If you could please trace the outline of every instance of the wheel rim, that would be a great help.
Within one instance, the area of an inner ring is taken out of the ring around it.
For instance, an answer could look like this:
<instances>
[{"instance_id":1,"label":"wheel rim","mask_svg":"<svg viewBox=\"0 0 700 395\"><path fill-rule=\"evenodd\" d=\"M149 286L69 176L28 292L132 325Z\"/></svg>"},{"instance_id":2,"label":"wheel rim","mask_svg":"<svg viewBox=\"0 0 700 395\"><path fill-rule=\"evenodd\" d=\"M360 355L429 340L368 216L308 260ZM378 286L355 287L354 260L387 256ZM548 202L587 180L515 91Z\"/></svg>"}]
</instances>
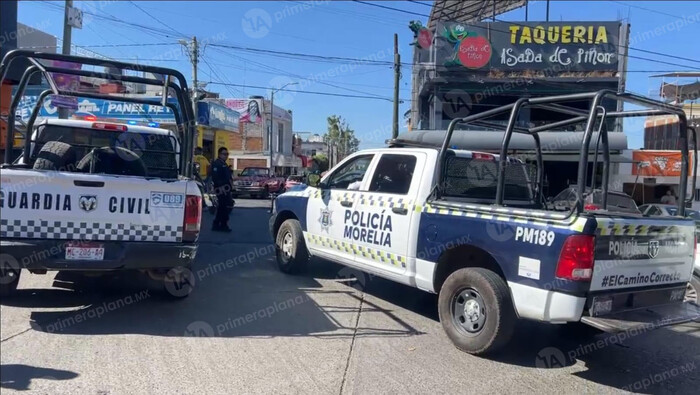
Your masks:
<instances>
[{"instance_id":1,"label":"wheel rim","mask_svg":"<svg viewBox=\"0 0 700 395\"><path fill-rule=\"evenodd\" d=\"M282 244L282 252L285 258L289 258L292 256L293 242L293 238L291 234L291 233L288 232L284 234Z\"/></svg>"},{"instance_id":2,"label":"wheel rim","mask_svg":"<svg viewBox=\"0 0 700 395\"><path fill-rule=\"evenodd\" d=\"M472 288L468 288L460 291L452 298L452 315L455 326L465 331L469 334L477 334L483 329L486 319L486 310L484 301L480 294Z\"/></svg>"},{"instance_id":3,"label":"wheel rim","mask_svg":"<svg viewBox=\"0 0 700 395\"><path fill-rule=\"evenodd\" d=\"M693 302L697 303L698 301L698 290L694 287L693 287L692 283L688 283L685 296L685 301L688 302Z\"/></svg>"}]
</instances>

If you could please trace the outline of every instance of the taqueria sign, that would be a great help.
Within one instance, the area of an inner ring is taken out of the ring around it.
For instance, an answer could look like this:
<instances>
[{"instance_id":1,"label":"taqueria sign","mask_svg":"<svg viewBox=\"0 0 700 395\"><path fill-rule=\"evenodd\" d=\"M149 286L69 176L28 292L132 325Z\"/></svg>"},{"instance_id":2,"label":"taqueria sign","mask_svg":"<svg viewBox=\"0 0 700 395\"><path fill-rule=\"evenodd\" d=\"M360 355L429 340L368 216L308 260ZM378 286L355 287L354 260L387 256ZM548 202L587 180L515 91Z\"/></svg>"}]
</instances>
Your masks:
<instances>
[{"instance_id":1,"label":"taqueria sign","mask_svg":"<svg viewBox=\"0 0 700 395\"><path fill-rule=\"evenodd\" d=\"M473 23L441 22L437 24L434 41L437 65L452 68L464 68L474 70L542 70L549 69L562 72L571 71L614 71L618 70L620 22L527 22L511 23L505 22L483 23Z\"/></svg>"}]
</instances>

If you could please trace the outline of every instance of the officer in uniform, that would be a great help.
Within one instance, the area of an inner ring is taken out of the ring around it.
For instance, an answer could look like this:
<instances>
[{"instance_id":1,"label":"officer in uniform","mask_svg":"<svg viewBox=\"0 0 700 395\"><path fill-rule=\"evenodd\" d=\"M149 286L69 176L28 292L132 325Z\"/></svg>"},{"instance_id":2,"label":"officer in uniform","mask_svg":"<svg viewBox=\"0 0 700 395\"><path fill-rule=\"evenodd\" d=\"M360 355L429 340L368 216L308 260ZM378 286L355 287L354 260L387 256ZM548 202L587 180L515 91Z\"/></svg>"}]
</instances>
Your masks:
<instances>
[{"instance_id":1,"label":"officer in uniform","mask_svg":"<svg viewBox=\"0 0 700 395\"><path fill-rule=\"evenodd\" d=\"M216 231L231 232L232 229L228 227L228 221L231 210L233 206L232 191L232 171L227 162L228 155L228 151L224 146L218 149L218 158L211 163L211 177L218 203L217 210L213 225L212 230Z\"/></svg>"}]
</instances>

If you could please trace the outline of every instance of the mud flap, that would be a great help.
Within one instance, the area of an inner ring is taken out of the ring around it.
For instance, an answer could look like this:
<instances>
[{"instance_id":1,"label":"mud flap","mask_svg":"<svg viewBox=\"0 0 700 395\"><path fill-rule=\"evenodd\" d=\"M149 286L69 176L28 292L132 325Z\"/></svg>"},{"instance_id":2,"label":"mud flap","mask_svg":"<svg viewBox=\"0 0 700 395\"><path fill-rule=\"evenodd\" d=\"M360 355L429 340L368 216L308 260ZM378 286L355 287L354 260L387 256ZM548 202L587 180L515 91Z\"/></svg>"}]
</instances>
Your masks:
<instances>
[{"instance_id":1,"label":"mud flap","mask_svg":"<svg viewBox=\"0 0 700 395\"><path fill-rule=\"evenodd\" d=\"M667 326L675 325L696 320L700 320L700 306L692 302L682 302L648 307L625 311L596 317L587 316L581 317L581 322L610 333L643 329L649 330Z\"/></svg>"}]
</instances>

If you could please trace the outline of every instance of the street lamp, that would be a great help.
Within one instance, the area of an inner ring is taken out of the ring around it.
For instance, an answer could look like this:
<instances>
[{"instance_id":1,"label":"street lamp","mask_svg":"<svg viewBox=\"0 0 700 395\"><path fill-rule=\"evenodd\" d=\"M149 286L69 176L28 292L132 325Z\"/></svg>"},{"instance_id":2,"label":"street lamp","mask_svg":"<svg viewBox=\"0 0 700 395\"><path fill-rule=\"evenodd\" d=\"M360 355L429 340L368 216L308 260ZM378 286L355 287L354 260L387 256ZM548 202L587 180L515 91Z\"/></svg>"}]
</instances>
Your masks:
<instances>
[{"instance_id":1,"label":"street lamp","mask_svg":"<svg viewBox=\"0 0 700 395\"><path fill-rule=\"evenodd\" d=\"M272 145L274 114L274 94L279 91L282 90L288 86L294 85L298 85L298 82L290 82L277 89L272 89L271 93L270 120L269 128L268 133L268 139L270 170L270 174L274 173L273 172L273 150Z\"/></svg>"}]
</instances>

